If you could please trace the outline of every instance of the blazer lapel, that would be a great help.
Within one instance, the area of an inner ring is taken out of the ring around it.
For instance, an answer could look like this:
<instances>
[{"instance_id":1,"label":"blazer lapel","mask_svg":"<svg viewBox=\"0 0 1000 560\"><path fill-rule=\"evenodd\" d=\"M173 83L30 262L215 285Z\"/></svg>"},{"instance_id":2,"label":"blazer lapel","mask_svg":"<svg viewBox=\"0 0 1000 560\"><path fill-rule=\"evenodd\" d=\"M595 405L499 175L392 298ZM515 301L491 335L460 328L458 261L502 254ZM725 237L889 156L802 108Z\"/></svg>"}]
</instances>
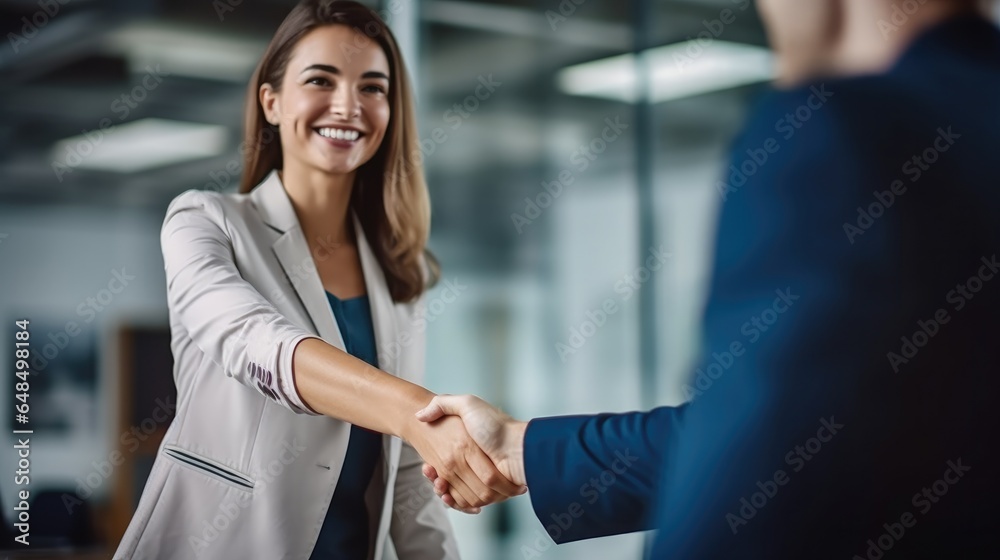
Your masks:
<instances>
[{"instance_id":1,"label":"blazer lapel","mask_svg":"<svg viewBox=\"0 0 1000 560\"><path fill-rule=\"evenodd\" d=\"M251 194L265 222L282 234L271 246L297 296L308 313L317 334L328 343L343 350L345 349L341 333L331 309L312 257L290 200L276 171L272 172Z\"/></svg>"}]
</instances>

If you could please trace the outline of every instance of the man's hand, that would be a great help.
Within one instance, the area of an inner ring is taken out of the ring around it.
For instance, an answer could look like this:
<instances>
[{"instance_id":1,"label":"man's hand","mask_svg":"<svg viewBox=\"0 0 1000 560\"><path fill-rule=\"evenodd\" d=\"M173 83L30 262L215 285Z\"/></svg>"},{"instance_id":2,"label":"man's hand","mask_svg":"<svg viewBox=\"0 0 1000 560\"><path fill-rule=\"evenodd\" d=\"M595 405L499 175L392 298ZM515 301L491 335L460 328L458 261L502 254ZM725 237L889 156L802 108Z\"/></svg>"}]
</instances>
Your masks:
<instances>
[{"instance_id":1,"label":"man's hand","mask_svg":"<svg viewBox=\"0 0 1000 560\"><path fill-rule=\"evenodd\" d=\"M480 507L524 493L524 489L510 481L508 477L499 470L470 435L459 417L449 416L433 422L413 421L408 425L403 439L410 443L426 462L424 466L433 465L435 477L450 489L450 501L445 502L450 506L466 513L479 513Z\"/></svg>"},{"instance_id":2,"label":"man's hand","mask_svg":"<svg viewBox=\"0 0 1000 560\"><path fill-rule=\"evenodd\" d=\"M448 416L458 416L474 441L507 480L519 486L515 494L507 495L501 499L524 493L526 481L523 460L523 441L527 423L518 421L477 397L469 395L462 396L440 395L434 397L426 407L416 413L416 417L423 422L437 423L449 420ZM451 507L464 510L461 488L449 483L449 479L429 462L423 467L423 474L434 483L436 493Z\"/></svg>"}]
</instances>

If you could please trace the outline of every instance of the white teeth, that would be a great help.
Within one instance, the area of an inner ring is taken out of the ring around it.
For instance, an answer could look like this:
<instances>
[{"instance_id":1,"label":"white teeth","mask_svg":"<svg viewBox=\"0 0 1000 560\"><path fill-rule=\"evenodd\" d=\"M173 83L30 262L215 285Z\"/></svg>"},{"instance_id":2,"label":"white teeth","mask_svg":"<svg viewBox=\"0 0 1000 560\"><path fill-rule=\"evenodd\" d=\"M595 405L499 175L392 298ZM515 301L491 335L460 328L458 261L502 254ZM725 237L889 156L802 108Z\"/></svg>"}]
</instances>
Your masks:
<instances>
[{"instance_id":1,"label":"white teeth","mask_svg":"<svg viewBox=\"0 0 1000 560\"><path fill-rule=\"evenodd\" d=\"M325 137L335 139L354 141L358 139L360 135L359 131L346 129L332 128L320 128L318 130L319 134Z\"/></svg>"}]
</instances>

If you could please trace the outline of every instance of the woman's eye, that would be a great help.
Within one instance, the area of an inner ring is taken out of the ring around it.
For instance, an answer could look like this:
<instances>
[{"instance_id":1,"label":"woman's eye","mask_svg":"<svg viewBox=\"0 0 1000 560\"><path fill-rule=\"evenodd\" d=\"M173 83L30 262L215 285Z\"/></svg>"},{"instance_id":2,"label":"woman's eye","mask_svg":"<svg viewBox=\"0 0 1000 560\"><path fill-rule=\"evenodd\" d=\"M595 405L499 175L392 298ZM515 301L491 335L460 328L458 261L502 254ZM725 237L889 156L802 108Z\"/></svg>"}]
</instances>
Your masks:
<instances>
[{"instance_id":1,"label":"woman's eye","mask_svg":"<svg viewBox=\"0 0 1000 560\"><path fill-rule=\"evenodd\" d=\"M382 94L386 93L383 87L379 85L368 85L363 88L363 91L374 93L382 93Z\"/></svg>"},{"instance_id":2,"label":"woman's eye","mask_svg":"<svg viewBox=\"0 0 1000 560\"><path fill-rule=\"evenodd\" d=\"M309 84L313 84L323 86L328 85L329 81L325 78L321 77L314 77L308 79L306 83Z\"/></svg>"}]
</instances>

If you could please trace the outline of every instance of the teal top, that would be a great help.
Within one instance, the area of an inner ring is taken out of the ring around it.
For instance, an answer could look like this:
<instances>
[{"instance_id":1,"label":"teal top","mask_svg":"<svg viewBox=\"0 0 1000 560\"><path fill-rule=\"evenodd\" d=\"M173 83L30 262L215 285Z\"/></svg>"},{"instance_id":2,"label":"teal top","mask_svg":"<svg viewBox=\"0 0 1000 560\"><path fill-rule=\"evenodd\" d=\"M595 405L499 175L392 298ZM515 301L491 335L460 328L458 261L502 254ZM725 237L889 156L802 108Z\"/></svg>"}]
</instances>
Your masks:
<instances>
[{"instance_id":1,"label":"teal top","mask_svg":"<svg viewBox=\"0 0 1000 560\"><path fill-rule=\"evenodd\" d=\"M347 452L339 479L316 544L309 560L366 560L368 556L370 536L369 531L369 517L364 499L364 495L382 452L382 435L352 424ZM341 332L346 352L378 368L376 343L368 296L363 296L341 300L327 291L326 294Z\"/></svg>"}]
</instances>

